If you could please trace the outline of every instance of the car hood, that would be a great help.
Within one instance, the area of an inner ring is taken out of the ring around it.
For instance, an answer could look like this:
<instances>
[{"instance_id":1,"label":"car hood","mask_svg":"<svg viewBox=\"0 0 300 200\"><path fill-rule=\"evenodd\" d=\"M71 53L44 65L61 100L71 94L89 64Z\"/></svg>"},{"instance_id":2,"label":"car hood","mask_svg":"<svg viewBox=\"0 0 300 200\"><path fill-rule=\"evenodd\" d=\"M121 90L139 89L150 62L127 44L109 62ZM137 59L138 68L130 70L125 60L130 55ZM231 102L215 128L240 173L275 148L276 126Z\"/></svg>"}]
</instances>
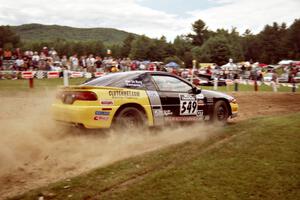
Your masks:
<instances>
[{"instance_id":1,"label":"car hood","mask_svg":"<svg viewBox=\"0 0 300 200\"><path fill-rule=\"evenodd\" d=\"M231 96L224 93L210 90L201 90L201 92L205 97L210 98L224 98L230 100L234 99L235 98Z\"/></svg>"}]
</instances>

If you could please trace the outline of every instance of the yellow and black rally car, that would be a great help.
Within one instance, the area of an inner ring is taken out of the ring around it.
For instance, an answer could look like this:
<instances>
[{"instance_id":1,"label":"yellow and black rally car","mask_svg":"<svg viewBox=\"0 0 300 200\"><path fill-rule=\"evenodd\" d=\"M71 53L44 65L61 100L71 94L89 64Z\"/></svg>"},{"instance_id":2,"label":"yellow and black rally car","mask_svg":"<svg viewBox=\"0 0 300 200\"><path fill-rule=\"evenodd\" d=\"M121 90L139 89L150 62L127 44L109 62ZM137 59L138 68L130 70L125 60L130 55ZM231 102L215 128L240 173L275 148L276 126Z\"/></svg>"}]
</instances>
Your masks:
<instances>
[{"instance_id":1,"label":"yellow and black rally car","mask_svg":"<svg viewBox=\"0 0 300 200\"><path fill-rule=\"evenodd\" d=\"M84 84L77 86L64 87L58 92L56 101L52 107L53 115L56 120L69 123L87 128L108 128L114 125L130 126L137 125L141 125L156 126L171 122L192 121L210 120L215 121L226 121L229 117L233 117L237 116L238 106L234 98L223 93L200 89L180 77L164 72L140 71L125 72L113 73L84 83Z\"/></svg>"}]
</instances>

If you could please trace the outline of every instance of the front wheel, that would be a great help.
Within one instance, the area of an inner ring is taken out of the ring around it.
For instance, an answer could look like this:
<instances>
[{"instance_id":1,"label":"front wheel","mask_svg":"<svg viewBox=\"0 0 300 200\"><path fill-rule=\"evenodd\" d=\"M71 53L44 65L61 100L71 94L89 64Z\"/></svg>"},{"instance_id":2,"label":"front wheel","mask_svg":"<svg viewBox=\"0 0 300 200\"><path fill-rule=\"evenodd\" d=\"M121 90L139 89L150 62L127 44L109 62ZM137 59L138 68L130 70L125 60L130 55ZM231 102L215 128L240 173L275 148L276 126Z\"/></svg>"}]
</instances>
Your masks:
<instances>
[{"instance_id":1,"label":"front wheel","mask_svg":"<svg viewBox=\"0 0 300 200\"><path fill-rule=\"evenodd\" d=\"M114 127L122 128L130 128L141 127L145 126L146 118L144 113L138 109L134 107L125 107L127 108L123 108L117 115L114 121Z\"/></svg>"},{"instance_id":2,"label":"front wheel","mask_svg":"<svg viewBox=\"0 0 300 200\"><path fill-rule=\"evenodd\" d=\"M215 103L214 108L212 119L213 122L217 122L226 123L228 118L229 118L229 109L225 101L221 100L220 100Z\"/></svg>"}]
</instances>

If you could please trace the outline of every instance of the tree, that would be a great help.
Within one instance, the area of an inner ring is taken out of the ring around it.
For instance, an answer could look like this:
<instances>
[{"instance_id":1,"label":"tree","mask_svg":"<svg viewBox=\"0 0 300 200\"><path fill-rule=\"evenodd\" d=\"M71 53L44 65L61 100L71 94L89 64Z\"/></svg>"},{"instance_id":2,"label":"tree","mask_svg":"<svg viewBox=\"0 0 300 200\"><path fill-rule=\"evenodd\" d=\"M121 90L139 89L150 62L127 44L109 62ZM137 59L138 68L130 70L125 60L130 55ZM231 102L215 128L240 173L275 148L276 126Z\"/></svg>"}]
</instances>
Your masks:
<instances>
[{"instance_id":1,"label":"tree","mask_svg":"<svg viewBox=\"0 0 300 200\"><path fill-rule=\"evenodd\" d=\"M217 64L218 65L222 65L226 64L231 56L230 45L227 39L223 36L214 36L216 37L212 37L200 47L195 47L193 50L193 54L195 59L199 62L212 62Z\"/></svg>"},{"instance_id":2,"label":"tree","mask_svg":"<svg viewBox=\"0 0 300 200\"><path fill-rule=\"evenodd\" d=\"M148 56L150 60L157 61L162 61L166 58L170 56L174 56L175 55L175 51L174 46L166 41L166 37L164 36L163 36L159 39L155 39L151 40L152 42Z\"/></svg>"},{"instance_id":3,"label":"tree","mask_svg":"<svg viewBox=\"0 0 300 200\"><path fill-rule=\"evenodd\" d=\"M8 46L17 47L20 43L20 38L16 33L11 30L9 26L0 26L0 46L1 48L5 46L6 43L10 45Z\"/></svg>"},{"instance_id":4,"label":"tree","mask_svg":"<svg viewBox=\"0 0 300 200\"><path fill-rule=\"evenodd\" d=\"M131 50L131 46L132 42L135 38L133 34L129 34L124 40L120 51L121 51L121 56L124 57L129 57L129 55Z\"/></svg>"},{"instance_id":5,"label":"tree","mask_svg":"<svg viewBox=\"0 0 300 200\"><path fill-rule=\"evenodd\" d=\"M285 44L284 39L287 31L286 29L286 25L284 24L283 23L280 27L275 21L272 26L268 25L266 25L264 29L258 34L258 40L260 44L260 54L259 61L267 63L276 63L287 56L287 51L285 48Z\"/></svg>"},{"instance_id":6,"label":"tree","mask_svg":"<svg viewBox=\"0 0 300 200\"><path fill-rule=\"evenodd\" d=\"M121 50L121 46L114 44L110 46L107 48L111 50L111 56L115 58L121 58L122 57Z\"/></svg>"},{"instance_id":7,"label":"tree","mask_svg":"<svg viewBox=\"0 0 300 200\"><path fill-rule=\"evenodd\" d=\"M209 38L211 32L207 29L205 22L200 19L196 21L192 24L192 26L193 32L196 34L188 34L188 37L192 39L192 41L193 45L200 46Z\"/></svg>"},{"instance_id":8,"label":"tree","mask_svg":"<svg viewBox=\"0 0 300 200\"><path fill-rule=\"evenodd\" d=\"M229 45L231 53L230 52L230 57L237 61L240 61L244 60L244 57L242 45L242 39L239 34L240 33L236 31L236 28L232 28L231 31L230 31L223 29L217 29L216 33L214 33L215 38L216 37L218 36L226 38L227 41Z\"/></svg>"},{"instance_id":9,"label":"tree","mask_svg":"<svg viewBox=\"0 0 300 200\"><path fill-rule=\"evenodd\" d=\"M151 39L147 37L146 38L145 34L134 39L132 43L130 54L130 58L134 59L143 60L147 60L150 58L148 57L150 54L152 42Z\"/></svg>"},{"instance_id":10,"label":"tree","mask_svg":"<svg viewBox=\"0 0 300 200\"><path fill-rule=\"evenodd\" d=\"M241 42L241 43L243 50L245 60L248 61L255 62L259 60L260 54L260 46L257 38L255 34L254 36L248 28L243 35Z\"/></svg>"},{"instance_id":11,"label":"tree","mask_svg":"<svg viewBox=\"0 0 300 200\"><path fill-rule=\"evenodd\" d=\"M184 55L187 51L191 51L192 47L192 42L187 38L184 36L177 36L174 41L173 45L176 52L176 56L180 57L181 59L185 56Z\"/></svg>"},{"instance_id":12,"label":"tree","mask_svg":"<svg viewBox=\"0 0 300 200\"><path fill-rule=\"evenodd\" d=\"M288 58L300 60L300 19L296 19L287 31L285 41L288 53Z\"/></svg>"},{"instance_id":13,"label":"tree","mask_svg":"<svg viewBox=\"0 0 300 200\"><path fill-rule=\"evenodd\" d=\"M184 64L185 62L185 67L190 68L191 68L193 64L192 63L193 59L193 55L191 51L190 49L190 51L186 51L184 54L183 59Z\"/></svg>"}]
</instances>

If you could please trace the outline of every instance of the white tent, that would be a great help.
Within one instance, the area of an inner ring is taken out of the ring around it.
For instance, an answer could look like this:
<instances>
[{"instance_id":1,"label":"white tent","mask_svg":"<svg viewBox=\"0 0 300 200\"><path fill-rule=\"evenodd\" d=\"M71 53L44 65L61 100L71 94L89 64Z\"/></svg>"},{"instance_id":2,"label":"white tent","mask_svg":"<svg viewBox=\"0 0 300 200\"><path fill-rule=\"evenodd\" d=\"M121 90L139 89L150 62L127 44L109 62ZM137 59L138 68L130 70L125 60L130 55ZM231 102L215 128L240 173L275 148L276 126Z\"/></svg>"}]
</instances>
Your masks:
<instances>
[{"instance_id":1,"label":"white tent","mask_svg":"<svg viewBox=\"0 0 300 200\"><path fill-rule=\"evenodd\" d=\"M292 60L282 60L277 64L282 65L288 65L292 63L294 61Z\"/></svg>"},{"instance_id":2,"label":"white tent","mask_svg":"<svg viewBox=\"0 0 300 200\"><path fill-rule=\"evenodd\" d=\"M221 69L231 71L239 69L237 68L239 67L235 64L230 62L226 64L222 66L221 65Z\"/></svg>"}]
</instances>

